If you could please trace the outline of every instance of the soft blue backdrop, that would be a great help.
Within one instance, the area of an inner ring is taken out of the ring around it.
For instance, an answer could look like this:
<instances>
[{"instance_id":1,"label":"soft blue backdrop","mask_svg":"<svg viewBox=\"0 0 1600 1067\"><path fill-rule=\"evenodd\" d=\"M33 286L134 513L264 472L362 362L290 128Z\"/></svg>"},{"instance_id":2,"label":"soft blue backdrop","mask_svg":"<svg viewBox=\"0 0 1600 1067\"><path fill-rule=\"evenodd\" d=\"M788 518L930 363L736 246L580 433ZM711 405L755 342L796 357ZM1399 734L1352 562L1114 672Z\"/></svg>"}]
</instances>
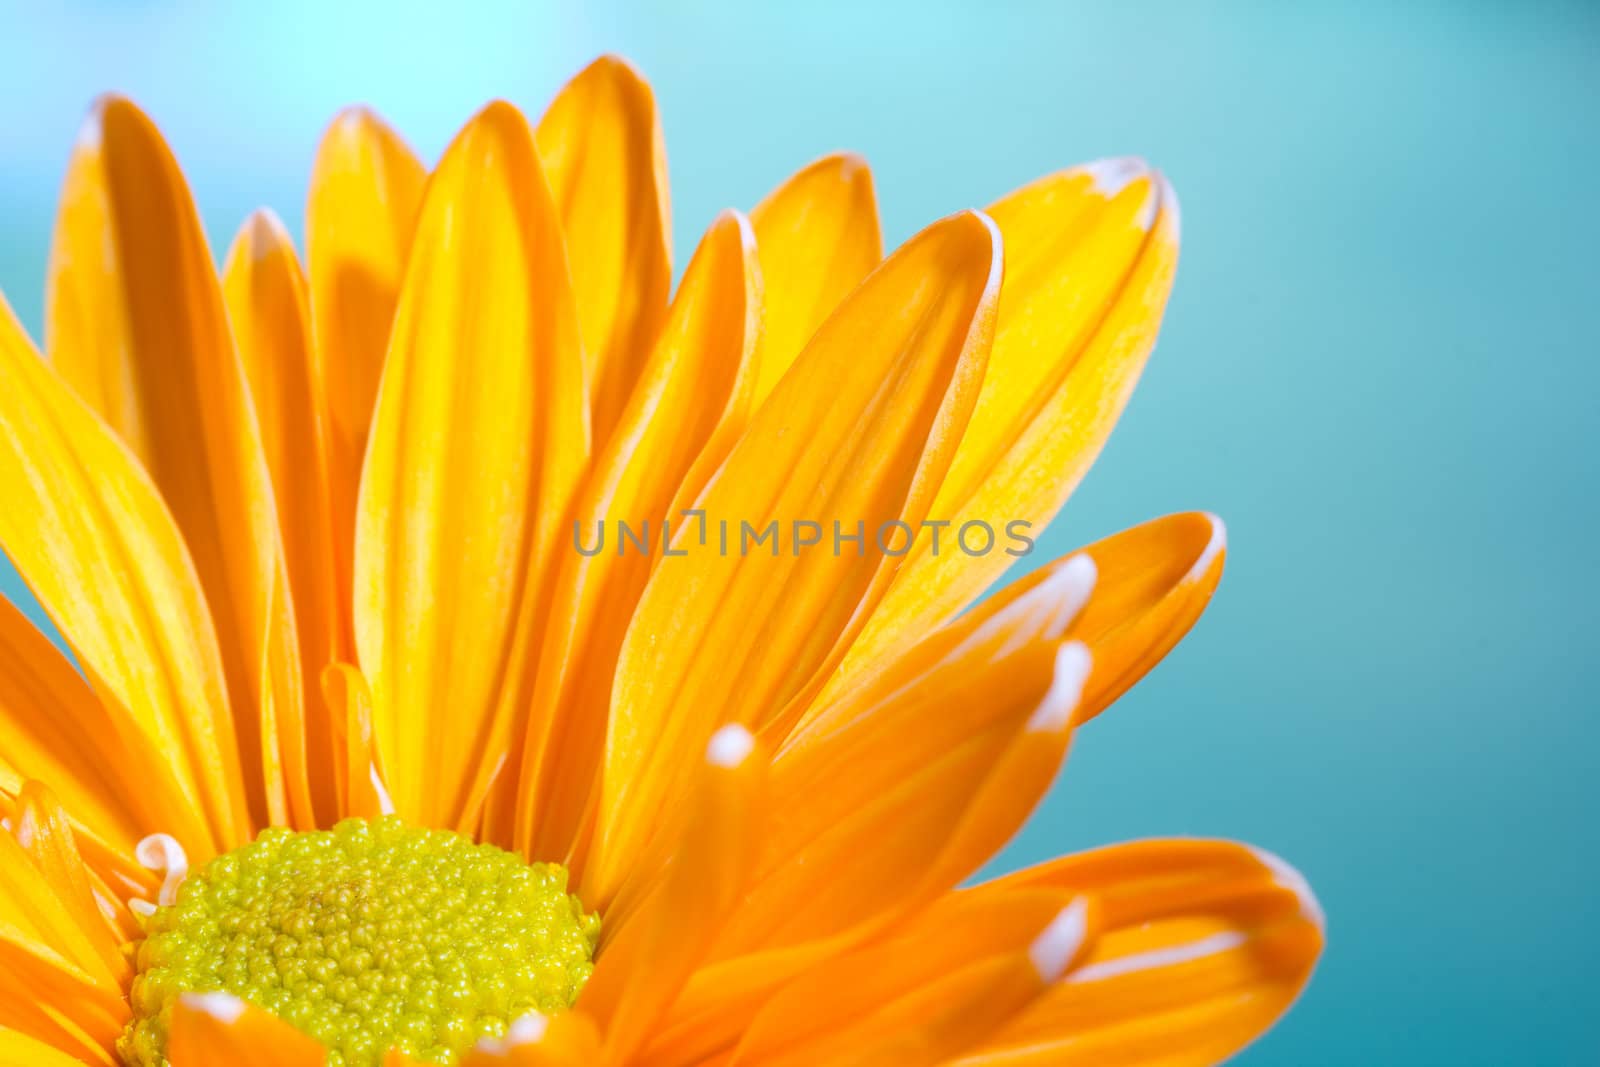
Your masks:
<instances>
[{"instance_id":1,"label":"soft blue backdrop","mask_svg":"<svg viewBox=\"0 0 1600 1067\"><path fill-rule=\"evenodd\" d=\"M888 236L896 243L930 220L1077 159L1143 153L1169 172L1184 200L1184 258L1161 347L1116 437L1036 560L1163 511L1205 506L1227 517L1233 555L1218 599L1188 643L1083 738L1065 780L1003 862L1009 867L1082 846L1159 832L1234 835L1277 850L1305 869L1331 914L1330 951L1293 1017L1243 1058L1250 1065L1597 1063L1596 785L1596 399L1600 383L1599 217L1593 189L1600 162L1600 16L1585 4L1124 5L680 4L674 14L602 4L554 15L486 6L429 17L397 4L209 5L68 2L50 14L0 0L0 285L35 330L55 186L85 104L106 87L132 92L163 124L188 169L218 247L249 208L270 202L298 229L306 168L322 123L339 104L365 99L389 114L430 157L482 99L504 94L536 111L564 78L603 49L631 54L656 83L668 138L680 262L720 206L747 206L795 166L838 146L864 151L876 169ZM8 570L2 588L26 600Z\"/></svg>"}]
</instances>

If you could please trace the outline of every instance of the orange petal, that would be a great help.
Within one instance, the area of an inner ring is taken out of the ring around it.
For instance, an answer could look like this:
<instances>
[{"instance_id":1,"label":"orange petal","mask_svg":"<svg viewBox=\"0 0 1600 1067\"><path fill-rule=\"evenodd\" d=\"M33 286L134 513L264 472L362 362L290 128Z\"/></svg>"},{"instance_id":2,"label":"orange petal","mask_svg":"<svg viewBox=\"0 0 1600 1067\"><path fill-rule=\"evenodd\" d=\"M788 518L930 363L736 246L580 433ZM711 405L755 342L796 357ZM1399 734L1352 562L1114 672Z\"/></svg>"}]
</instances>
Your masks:
<instances>
[{"instance_id":1,"label":"orange petal","mask_svg":"<svg viewBox=\"0 0 1600 1067\"><path fill-rule=\"evenodd\" d=\"M482 1041L462 1058L461 1067L592 1067L603 1062L599 1032L593 1021L581 1012L570 1011L550 1018L538 1015L529 1016L514 1023L504 1038Z\"/></svg>"},{"instance_id":2,"label":"orange petal","mask_svg":"<svg viewBox=\"0 0 1600 1067\"><path fill-rule=\"evenodd\" d=\"M47 946L98 986L120 994L126 968L107 961L100 953L99 946L104 929L92 932L79 923L78 914L70 902L58 895L56 885L34 865L16 837L9 833L0 833L0 928L14 930L34 944Z\"/></svg>"},{"instance_id":3,"label":"orange petal","mask_svg":"<svg viewBox=\"0 0 1600 1067\"><path fill-rule=\"evenodd\" d=\"M185 792L169 777L166 759L152 746L133 716L115 712L102 701L54 645L9 601L0 597L0 789L19 794L25 779L36 778L54 783L76 816L106 842L130 855L138 841L155 827L165 826L189 835L204 834L203 825L194 821Z\"/></svg>"},{"instance_id":4,"label":"orange petal","mask_svg":"<svg viewBox=\"0 0 1600 1067\"><path fill-rule=\"evenodd\" d=\"M1229 841L1157 840L1116 846L1058 860L967 891L977 896L1043 888L1093 895L1101 908L1102 932L1089 955L1041 1000L961 1064L980 1067L1033 1065L1115 1067L1202 1067L1226 1060L1275 1022L1307 983L1323 945L1323 915L1303 878L1277 858Z\"/></svg>"},{"instance_id":5,"label":"orange petal","mask_svg":"<svg viewBox=\"0 0 1600 1067\"><path fill-rule=\"evenodd\" d=\"M573 542L560 544L561 572L552 614L554 619L540 665L523 772L517 845L530 855L566 856L575 842L601 761L612 676L624 633L653 566L661 560L667 528L682 524L669 508L681 479L711 438L747 417L752 382L751 363L759 331L760 287L749 223L730 211L714 222L690 263L658 341L612 437L604 445L574 511ZM648 549L622 545L619 521L651 542ZM591 553L595 538L611 539Z\"/></svg>"},{"instance_id":6,"label":"orange petal","mask_svg":"<svg viewBox=\"0 0 1600 1067\"><path fill-rule=\"evenodd\" d=\"M184 540L210 606L235 721L246 793L256 825L268 820L256 707L273 577L280 555L274 500L251 398L232 339L209 249L184 178L155 125L129 101L111 96L98 102L75 146L66 177L52 255L47 316L47 350L56 368L107 421L139 458L164 499Z\"/></svg>"},{"instance_id":7,"label":"orange petal","mask_svg":"<svg viewBox=\"0 0 1600 1067\"><path fill-rule=\"evenodd\" d=\"M106 703L126 707L138 729L161 754L192 807L209 823L211 844L219 847L245 838L249 824L221 661L206 604L182 539L155 489L127 450L36 356L8 307L0 300L0 376L8 385L0 394L0 492L9 502L0 512L0 543L65 636Z\"/></svg>"},{"instance_id":8,"label":"orange petal","mask_svg":"<svg viewBox=\"0 0 1600 1067\"><path fill-rule=\"evenodd\" d=\"M613 927L599 953L594 973L580 996L578 1007L601 1025L607 1062L624 1063L646 1040L709 949L718 927L746 884L767 807L763 795L768 761L750 732L732 724L717 731L707 747L697 783L683 816L668 870L635 913L618 928Z\"/></svg>"},{"instance_id":9,"label":"orange petal","mask_svg":"<svg viewBox=\"0 0 1600 1067\"><path fill-rule=\"evenodd\" d=\"M333 714L344 716L340 731L344 739L346 762L339 776L341 818L374 818L394 811L378 762L377 749L373 736L371 695L365 679L355 667L347 664L333 664L323 673L322 682L325 702Z\"/></svg>"},{"instance_id":10,"label":"orange petal","mask_svg":"<svg viewBox=\"0 0 1600 1067\"><path fill-rule=\"evenodd\" d=\"M969 212L938 222L895 253L829 320L761 409L696 504L706 520L703 539L688 525L675 538L689 556L655 569L621 650L614 691L596 853L585 870L585 900L606 901L678 786L677 773L723 720L761 727L832 671L897 564L874 536L890 522L919 523L969 412L982 372L1001 267L997 234L984 216ZM798 520L815 522L819 537L830 536L835 521L846 534L860 526L866 540L859 551L796 550L792 543ZM771 538L752 558L738 545L746 526ZM735 543L718 546L724 522Z\"/></svg>"},{"instance_id":11,"label":"orange petal","mask_svg":"<svg viewBox=\"0 0 1600 1067\"><path fill-rule=\"evenodd\" d=\"M720 958L841 935L855 926L914 907L959 883L996 852L1020 826L1055 777L1070 737L1072 712L1090 668L1088 653L1079 643L1062 644L1048 633L1007 633L968 654L955 654L927 674L880 700L848 704L816 726L832 735L779 755L773 773L774 818L752 886L718 942ZM1008 653L1003 644L1014 639L1020 647Z\"/></svg>"},{"instance_id":12,"label":"orange petal","mask_svg":"<svg viewBox=\"0 0 1600 1067\"><path fill-rule=\"evenodd\" d=\"M1097 593L1073 628L1072 636L1087 643L1094 652L1095 666L1078 713L1080 723L1100 713L1139 680L1174 647L1197 621L1220 581L1226 554L1226 530L1220 519L1208 513L1192 512L1172 515L1136 526L1083 549L1097 564L1101 578Z\"/></svg>"},{"instance_id":13,"label":"orange petal","mask_svg":"<svg viewBox=\"0 0 1600 1067\"><path fill-rule=\"evenodd\" d=\"M320 1043L273 1016L226 993L184 993L173 1008L167 1053L170 1067L288 1067L324 1067L329 1053Z\"/></svg>"},{"instance_id":14,"label":"orange petal","mask_svg":"<svg viewBox=\"0 0 1600 1067\"><path fill-rule=\"evenodd\" d=\"M49 945L39 940L39 931L12 925L18 909L14 903L0 903L0 1028L16 1030L89 1063L117 1064L112 1049L130 1014L120 987L86 973ZM0 834L0 846L10 841L9 835ZM8 857L3 861L8 867L13 861Z\"/></svg>"},{"instance_id":15,"label":"orange petal","mask_svg":"<svg viewBox=\"0 0 1600 1067\"><path fill-rule=\"evenodd\" d=\"M763 277L769 294L757 385L757 401L768 396L825 319L883 258L883 247L872 175L864 158L841 152L821 159L798 171L764 199L752 212Z\"/></svg>"},{"instance_id":16,"label":"orange petal","mask_svg":"<svg viewBox=\"0 0 1600 1067\"><path fill-rule=\"evenodd\" d=\"M51 1045L14 1030L0 1029L0 1067L81 1067L83 1060L72 1056ZM111 1063L108 1058L100 1062Z\"/></svg>"},{"instance_id":17,"label":"orange petal","mask_svg":"<svg viewBox=\"0 0 1600 1067\"><path fill-rule=\"evenodd\" d=\"M1178 256L1178 207L1170 188L1161 177L1130 161L1107 161L1047 177L1000 200L991 209L1006 241L1007 267L990 366L975 415L931 511L955 530L970 522L984 522L997 531L1031 538L1043 530L1093 463L1129 398L1155 340ZM1000 550L953 562L935 555L928 539L915 546L834 683L843 688L855 672L905 646L970 603L1019 557Z\"/></svg>"},{"instance_id":18,"label":"orange petal","mask_svg":"<svg viewBox=\"0 0 1600 1067\"><path fill-rule=\"evenodd\" d=\"M988 604L917 647L899 670L814 718L791 738L773 766L771 817L750 887L726 919L710 964L695 976L651 1050L665 1063L694 1062L730 1041L775 989L816 963L832 958L946 892L997 850L1016 830L1056 773L1070 735L1072 702L1088 668L1081 645L1062 646L1062 636L1087 597L1093 567L1080 558L1058 570L1057 578L991 612Z\"/></svg>"},{"instance_id":19,"label":"orange petal","mask_svg":"<svg viewBox=\"0 0 1600 1067\"><path fill-rule=\"evenodd\" d=\"M13 835L51 893L95 951L105 969L124 989L134 976L121 949L126 936L114 916L128 917L121 903L108 898L84 862L65 812L49 791L38 782L25 783L11 824Z\"/></svg>"},{"instance_id":20,"label":"orange petal","mask_svg":"<svg viewBox=\"0 0 1600 1067\"><path fill-rule=\"evenodd\" d=\"M530 700L534 660L571 499L588 459L581 356L557 218L525 120L509 104L495 103L470 121L444 155L422 207L376 412L359 505L354 612L360 665L372 688L375 737L397 811L422 825L455 825L473 790L478 770L505 749Z\"/></svg>"},{"instance_id":21,"label":"orange petal","mask_svg":"<svg viewBox=\"0 0 1600 1067\"><path fill-rule=\"evenodd\" d=\"M631 65L617 56L603 56L563 87L537 125L537 146L560 215L582 329L596 442L606 442L648 357L665 314L672 273L670 259L670 215L664 142L651 88Z\"/></svg>"},{"instance_id":22,"label":"orange petal","mask_svg":"<svg viewBox=\"0 0 1600 1067\"><path fill-rule=\"evenodd\" d=\"M731 1062L736 1067L794 1067L822 1063L863 1067L932 1067L977 1047L1042 996L1087 951L1092 939L1090 904L1082 897L1063 907L1048 892L987 898L957 916L947 909L938 924L918 923L905 933L825 963L790 985L765 1006L748 1030Z\"/></svg>"},{"instance_id":23,"label":"orange petal","mask_svg":"<svg viewBox=\"0 0 1600 1067\"><path fill-rule=\"evenodd\" d=\"M344 634L348 624L345 594L337 575L333 497L329 461L330 429L318 382L305 279L289 235L274 214L263 210L250 218L235 239L224 268L224 297L256 408L278 508L288 586L293 589L299 665L282 665L315 676L324 666L354 652ZM308 791L315 796L316 811L299 813L307 824L335 816L333 731L318 701L302 701L294 713L306 719L284 743L292 794ZM301 687L295 679L286 691L295 695Z\"/></svg>"},{"instance_id":24,"label":"orange petal","mask_svg":"<svg viewBox=\"0 0 1600 1067\"><path fill-rule=\"evenodd\" d=\"M314 338L313 373L321 408L327 420L328 469L338 590L347 598L351 585L357 495L369 432L402 279L426 177L425 168L396 132L370 109L358 107L341 111L324 133L315 157L306 212L307 267Z\"/></svg>"},{"instance_id":25,"label":"orange petal","mask_svg":"<svg viewBox=\"0 0 1600 1067\"><path fill-rule=\"evenodd\" d=\"M1093 560L1098 575L1093 597L1065 635L1088 645L1095 665L1074 717L1079 724L1099 714L1161 660L1198 620L1220 580L1226 553L1226 531L1220 519L1208 513L1187 511L1151 520L1085 547L1077 553ZM1052 563L1009 584L984 602L984 611L999 611L1050 581L1072 557ZM857 669L844 688L850 693L884 685L883 678L903 676L908 653ZM802 720L801 729L832 702L845 701L847 693L824 693Z\"/></svg>"}]
</instances>

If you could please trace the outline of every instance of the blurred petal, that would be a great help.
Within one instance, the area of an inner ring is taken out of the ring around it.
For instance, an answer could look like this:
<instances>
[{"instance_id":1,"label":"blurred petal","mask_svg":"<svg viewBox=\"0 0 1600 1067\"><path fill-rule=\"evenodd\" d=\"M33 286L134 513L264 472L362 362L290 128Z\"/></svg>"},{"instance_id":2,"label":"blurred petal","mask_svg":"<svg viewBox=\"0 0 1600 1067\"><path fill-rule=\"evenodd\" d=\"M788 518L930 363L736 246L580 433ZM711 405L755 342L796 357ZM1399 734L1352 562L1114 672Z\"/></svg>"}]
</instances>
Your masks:
<instances>
[{"instance_id":1,"label":"blurred petal","mask_svg":"<svg viewBox=\"0 0 1600 1067\"><path fill-rule=\"evenodd\" d=\"M1303 877L1278 858L1232 842L1179 839L1138 842L1067 857L965 892L977 896L1043 888L1092 895L1100 907L1102 932L1089 955L1041 1000L961 1064L979 1067L1030 1065L1076 1067L1202 1067L1228 1059L1276 1021L1307 983L1323 945L1323 916Z\"/></svg>"},{"instance_id":2,"label":"blurred petal","mask_svg":"<svg viewBox=\"0 0 1600 1067\"><path fill-rule=\"evenodd\" d=\"M311 312L315 339L313 369L321 407L327 422L328 469L338 584L342 596L350 595L357 496L368 436L414 226L427 174L422 164L400 137L374 111L358 107L342 111L325 131L314 162L306 211L306 244Z\"/></svg>"},{"instance_id":3,"label":"blurred petal","mask_svg":"<svg viewBox=\"0 0 1600 1067\"><path fill-rule=\"evenodd\" d=\"M841 152L816 161L789 178L754 209L751 215L768 295L756 400L767 397L825 319L884 257L873 178L864 158Z\"/></svg>"},{"instance_id":4,"label":"blurred petal","mask_svg":"<svg viewBox=\"0 0 1600 1067\"><path fill-rule=\"evenodd\" d=\"M78 140L68 168L52 253L47 316L47 351L60 374L104 417L138 457L171 510L209 604L235 722L246 798L257 826L268 820L257 707L272 582L280 553L273 495L248 387L235 349L209 249L184 178L154 123L124 98L108 97L98 102Z\"/></svg>"},{"instance_id":5,"label":"blurred petal","mask_svg":"<svg viewBox=\"0 0 1600 1067\"><path fill-rule=\"evenodd\" d=\"M537 125L537 145L561 220L581 325L596 443L606 442L650 353L667 306L672 274L670 259L670 215L665 150L652 89L630 64L616 56L603 56L563 87Z\"/></svg>"},{"instance_id":6,"label":"blurred petal","mask_svg":"<svg viewBox=\"0 0 1600 1067\"><path fill-rule=\"evenodd\" d=\"M1109 161L1047 177L1000 200L991 209L1006 241L1007 268L990 366L976 412L931 511L955 530L969 522L985 522L998 531L1022 521L1018 531L1036 537L1061 507L1099 453L1129 398L1155 340L1178 256L1178 206L1169 186L1157 175L1127 161ZM917 542L833 684L846 687L853 673L900 648L954 615L986 589L1018 557L1001 550L953 561L934 555L929 538Z\"/></svg>"},{"instance_id":7,"label":"blurred petal","mask_svg":"<svg viewBox=\"0 0 1600 1067\"><path fill-rule=\"evenodd\" d=\"M83 1060L69 1055L51 1045L14 1030L0 1029L0 1067L81 1067ZM110 1063L109 1058L100 1062Z\"/></svg>"},{"instance_id":8,"label":"blurred petal","mask_svg":"<svg viewBox=\"0 0 1600 1067\"><path fill-rule=\"evenodd\" d=\"M320 1043L273 1016L226 993L182 993L173 1009L167 1054L171 1067L292 1067L324 1067L329 1053Z\"/></svg>"},{"instance_id":9,"label":"blurred petal","mask_svg":"<svg viewBox=\"0 0 1600 1067\"><path fill-rule=\"evenodd\" d=\"M876 543L872 534L889 521L919 523L969 412L981 376L1001 267L997 234L984 216L969 212L939 222L908 243L863 285L821 331L761 409L696 504L711 529L708 540L687 527L674 538L689 556L656 568L625 639L616 675L596 851L584 873L584 899L602 907L681 782L677 778L721 722L736 721L757 729L833 669L897 562ZM777 554L784 529L800 519L817 521L820 531L861 523L866 532L860 554L819 550ZM773 533L771 557L717 548L717 524L726 522L739 539L743 524Z\"/></svg>"},{"instance_id":10,"label":"blurred petal","mask_svg":"<svg viewBox=\"0 0 1600 1067\"><path fill-rule=\"evenodd\" d=\"M478 769L505 749L531 698L530 682L567 509L589 459L577 324L566 279L559 227L526 122L510 105L497 102L470 121L444 155L422 208L378 403L359 505L354 614L360 665L372 688L375 736L398 813L421 824L453 826L468 801Z\"/></svg>"},{"instance_id":11,"label":"blurred petal","mask_svg":"<svg viewBox=\"0 0 1600 1067\"><path fill-rule=\"evenodd\" d=\"M131 455L36 356L8 308L0 300L0 376L8 385L0 394L0 491L9 503L0 512L0 544L63 633L105 701L127 707L140 732L161 752L193 809L201 812L216 848L245 838L249 827L220 657L203 595L180 535L157 493Z\"/></svg>"},{"instance_id":12,"label":"blurred petal","mask_svg":"<svg viewBox=\"0 0 1600 1067\"><path fill-rule=\"evenodd\" d=\"M562 563L551 628L540 666L523 771L523 795L517 806L519 847L530 855L567 856L576 839L599 773L613 675L621 642L652 568L660 560L667 528L683 524L668 508L682 478L712 437L747 419L752 382L751 363L759 330L760 285L748 221L731 211L714 222L689 265L654 351L611 439L605 443L574 511L574 543L559 546ZM651 543L649 548L622 551L620 521ZM588 547L596 536L617 539L616 547L593 554L577 551L578 542Z\"/></svg>"},{"instance_id":13,"label":"blurred petal","mask_svg":"<svg viewBox=\"0 0 1600 1067\"><path fill-rule=\"evenodd\" d=\"M263 210L248 220L234 241L224 268L224 297L260 423L265 454L275 493L288 585L293 591L299 663L282 668L312 675L347 652L345 599L336 572L333 500L328 459L329 427L320 397L305 280L289 236L275 215ZM300 813L309 825L320 811L324 822L335 814L332 738L334 734L319 702L300 700L294 714L305 718L283 742L291 795L307 791L315 795L316 811ZM301 683L296 679L289 683L287 705L295 706Z\"/></svg>"}]
</instances>

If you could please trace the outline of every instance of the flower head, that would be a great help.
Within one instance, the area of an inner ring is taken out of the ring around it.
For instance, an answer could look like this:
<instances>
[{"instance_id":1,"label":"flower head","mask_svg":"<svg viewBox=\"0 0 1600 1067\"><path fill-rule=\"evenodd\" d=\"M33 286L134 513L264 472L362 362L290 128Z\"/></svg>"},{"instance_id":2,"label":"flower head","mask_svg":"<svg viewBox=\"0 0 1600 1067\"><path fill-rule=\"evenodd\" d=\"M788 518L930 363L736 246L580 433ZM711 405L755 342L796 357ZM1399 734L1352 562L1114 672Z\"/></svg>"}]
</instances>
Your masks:
<instances>
[{"instance_id":1,"label":"flower head","mask_svg":"<svg viewBox=\"0 0 1600 1067\"><path fill-rule=\"evenodd\" d=\"M1159 518L1046 565L972 607L1064 503L1108 436L1152 347L1178 254L1178 203L1164 178L1136 160L1078 166L936 223L884 257L870 172L856 156L829 156L799 171L752 211L715 218L673 290L664 153L651 89L624 61L603 58L565 87L536 126L502 102L473 116L430 172L371 111L349 110L328 127L313 169L304 263L271 213L248 219L217 272L179 167L151 122L126 99L100 101L72 153L52 254L43 362L8 309L0 309L0 542L67 639L78 669L9 604L0 610L0 1058L42 1064L733 1064L1202 1064L1224 1059L1273 1022L1304 986L1321 947L1321 915L1303 879L1276 858L1227 841L1149 840L1069 857L969 888L958 888L1011 837L1054 779L1074 733L1150 669L1193 624L1219 581L1226 542L1220 521L1196 512Z\"/></svg>"}]
</instances>

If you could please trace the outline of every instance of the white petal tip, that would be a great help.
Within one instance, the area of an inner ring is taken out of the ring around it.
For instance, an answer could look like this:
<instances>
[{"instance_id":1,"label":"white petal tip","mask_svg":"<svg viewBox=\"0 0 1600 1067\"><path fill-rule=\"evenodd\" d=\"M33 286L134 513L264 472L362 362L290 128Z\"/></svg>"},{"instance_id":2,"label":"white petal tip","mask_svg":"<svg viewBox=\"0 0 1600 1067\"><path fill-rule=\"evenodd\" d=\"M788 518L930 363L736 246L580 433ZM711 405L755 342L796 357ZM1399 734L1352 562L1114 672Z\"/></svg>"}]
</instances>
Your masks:
<instances>
[{"instance_id":1,"label":"white petal tip","mask_svg":"<svg viewBox=\"0 0 1600 1067\"><path fill-rule=\"evenodd\" d=\"M707 762L717 766L731 768L741 765L754 749L755 739L749 730L739 724L729 724L719 729L713 736L707 748Z\"/></svg>"},{"instance_id":2,"label":"white petal tip","mask_svg":"<svg viewBox=\"0 0 1600 1067\"><path fill-rule=\"evenodd\" d=\"M1080 169L1089 176L1094 191L1110 200L1133 182L1150 174L1150 167L1143 159L1136 157L1116 157L1092 161Z\"/></svg>"},{"instance_id":3,"label":"white petal tip","mask_svg":"<svg viewBox=\"0 0 1600 1067\"><path fill-rule=\"evenodd\" d=\"M1076 640L1062 645L1056 654L1054 676L1049 689L1028 721L1028 729L1037 732L1052 732L1062 730L1068 726L1078 705L1092 665L1092 657L1086 645Z\"/></svg>"},{"instance_id":4,"label":"white petal tip","mask_svg":"<svg viewBox=\"0 0 1600 1067\"><path fill-rule=\"evenodd\" d=\"M1035 939L1029 949L1029 957L1040 977L1046 983L1054 982L1062 976L1080 951L1087 934L1087 905L1085 899L1080 897L1074 900L1054 918L1051 922Z\"/></svg>"},{"instance_id":5,"label":"white petal tip","mask_svg":"<svg viewBox=\"0 0 1600 1067\"><path fill-rule=\"evenodd\" d=\"M1186 575L1186 580L1195 580L1207 573L1216 559L1227 547L1227 531L1225 523L1219 516L1209 512L1204 515L1211 522L1212 534L1207 544Z\"/></svg>"},{"instance_id":6,"label":"white petal tip","mask_svg":"<svg viewBox=\"0 0 1600 1067\"><path fill-rule=\"evenodd\" d=\"M481 1053L493 1055L507 1055L517 1047L538 1044L544 1037L549 1025L549 1018L539 1013L535 1012L520 1017L513 1021L503 1038L483 1038L476 1043L475 1050Z\"/></svg>"},{"instance_id":7,"label":"white petal tip","mask_svg":"<svg viewBox=\"0 0 1600 1067\"><path fill-rule=\"evenodd\" d=\"M224 1024L230 1025L238 1021L246 1011L246 1005L242 1000L230 994L222 992L209 992L205 993L184 993L179 996L182 1004L190 1010L201 1012Z\"/></svg>"},{"instance_id":8,"label":"white petal tip","mask_svg":"<svg viewBox=\"0 0 1600 1067\"><path fill-rule=\"evenodd\" d=\"M1321 930L1326 929L1326 916L1307 879L1296 869L1280 857L1261 849L1250 848L1256 859L1271 871L1277 884L1294 893L1299 901L1302 916Z\"/></svg>"},{"instance_id":9,"label":"white petal tip","mask_svg":"<svg viewBox=\"0 0 1600 1067\"><path fill-rule=\"evenodd\" d=\"M1045 584L1053 587L1052 597L1059 597L1060 610L1046 634L1047 639L1053 640L1058 639L1087 603L1097 582L1098 568L1094 559L1086 553L1078 553L1067 560L1057 572Z\"/></svg>"}]
</instances>

